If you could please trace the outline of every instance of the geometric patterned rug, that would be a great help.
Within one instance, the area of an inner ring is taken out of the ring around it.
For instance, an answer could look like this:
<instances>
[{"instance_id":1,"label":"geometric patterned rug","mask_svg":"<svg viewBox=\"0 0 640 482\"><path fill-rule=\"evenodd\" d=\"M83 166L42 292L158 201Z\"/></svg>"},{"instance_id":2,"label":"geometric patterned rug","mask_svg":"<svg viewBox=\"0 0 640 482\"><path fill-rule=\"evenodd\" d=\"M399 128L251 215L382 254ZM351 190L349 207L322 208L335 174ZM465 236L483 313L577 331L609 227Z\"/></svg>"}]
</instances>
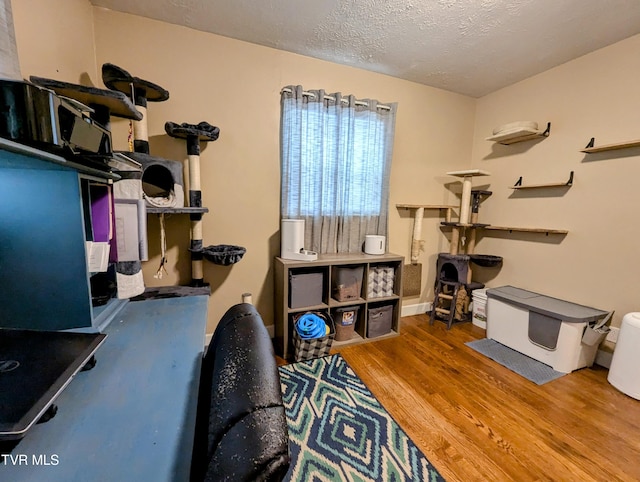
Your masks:
<instances>
[{"instance_id":1,"label":"geometric patterned rug","mask_svg":"<svg viewBox=\"0 0 640 482\"><path fill-rule=\"evenodd\" d=\"M444 481L442 477L378 401L341 356L338 354L279 367L283 397L286 412L290 440L291 466L284 480L300 482L315 481Z\"/></svg>"}]
</instances>

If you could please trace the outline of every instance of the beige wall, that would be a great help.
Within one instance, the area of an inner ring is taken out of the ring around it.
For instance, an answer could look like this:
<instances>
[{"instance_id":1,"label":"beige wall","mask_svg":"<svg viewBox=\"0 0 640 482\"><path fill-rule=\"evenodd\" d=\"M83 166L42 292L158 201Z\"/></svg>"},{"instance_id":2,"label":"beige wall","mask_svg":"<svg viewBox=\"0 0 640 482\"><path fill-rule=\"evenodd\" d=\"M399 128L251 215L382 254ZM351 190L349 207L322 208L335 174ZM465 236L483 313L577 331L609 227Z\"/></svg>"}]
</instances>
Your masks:
<instances>
[{"instance_id":1,"label":"beige wall","mask_svg":"<svg viewBox=\"0 0 640 482\"><path fill-rule=\"evenodd\" d=\"M579 152L593 135L599 144L638 138L640 92L636 82L640 78L639 35L477 100L409 82L120 13L90 7L86 0L59 0L55 6L45 0L13 1L13 11L22 75L41 75L77 83L86 72L94 85L103 86L98 75L101 64L109 61L168 89L172 97L166 102L148 106L152 154L181 161L185 156L184 144L164 134L164 121L197 123L203 119L221 128L220 139L204 148L202 159L204 205L211 210L204 218L204 244L237 244L248 248L243 261L229 268L205 264L205 278L212 286L208 331L212 330L222 313L249 291L268 325L273 323L272 259L279 253L279 90L287 84L300 84L307 88L323 88L399 104L391 184L389 250L409 257L413 221L407 212L396 210L395 203L455 203L460 184L443 174L448 170L476 167L491 171L491 177L477 179L474 185L489 187L494 193L480 209L480 221L500 225L568 229L567 237L509 233L480 239L477 252L504 256L504 264L500 270L475 269L476 276L491 286L510 284L603 309L616 309L615 326L626 312L638 310L636 273L640 272L636 244L639 234L638 149L588 156ZM147 285L186 283L190 280L188 220L175 215L168 222L170 277L158 281L153 278L159 259L157 221L150 216L152 260L144 266ZM420 297L404 299L404 305L431 300L436 252L449 250L436 212L426 212L424 222L423 291ZM515 120L534 120L541 124L553 123L550 138L506 147L484 141L494 127ZM525 183L544 183L566 180L571 170L575 171L575 185L569 189L542 190L516 195L509 187L522 175ZM126 149L127 122L116 121L112 129L116 148Z\"/></svg>"},{"instance_id":2,"label":"beige wall","mask_svg":"<svg viewBox=\"0 0 640 482\"><path fill-rule=\"evenodd\" d=\"M640 90L637 85L640 74L640 36L635 36L479 99L477 103L472 166L492 172L488 180L493 194L480 209L480 221L497 225L567 229L570 233L564 238L555 236L506 234L499 237L483 237L477 252L504 256L504 265L495 278L487 280L491 286L509 284L606 310L617 310L613 323L618 326L624 313L640 310L638 274L640 270L638 243L640 236L640 148L589 155L579 152L594 136L598 145L638 139L640 122ZM551 134L547 139L508 146L501 146L484 140L496 126L518 120L535 120L541 125L551 121ZM561 182L568 179L570 171L575 171L574 187L515 192L509 188L523 175L523 184Z\"/></svg>"},{"instance_id":3,"label":"beige wall","mask_svg":"<svg viewBox=\"0 0 640 482\"><path fill-rule=\"evenodd\" d=\"M70 82L101 85L100 79L96 77L96 68L93 32L93 9L87 0L12 0L12 7L17 48L22 76L27 79L32 75Z\"/></svg>"},{"instance_id":4,"label":"beige wall","mask_svg":"<svg viewBox=\"0 0 640 482\"><path fill-rule=\"evenodd\" d=\"M273 324L273 258L279 254L280 163L279 158L279 90L289 84L354 94L360 98L375 98L383 102L399 102L391 185L390 250L409 257L412 220L395 209L395 203L422 202L443 202L448 195L439 176L448 169L465 166L470 160L475 100L467 97L372 73L142 18L101 9L94 9L97 66L105 62L115 63L137 76L159 84L170 92L170 99L163 103L149 104L148 120L152 154L172 159L183 159L186 155L184 143L165 136L164 121L197 123L204 120L221 128L220 139L205 147L201 157L203 203L211 211L203 217L204 244L233 244L247 247L243 260L228 268L205 263L205 279L212 287L208 328L210 332L227 308L240 301L242 292L250 292L267 325ZM187 220L175 216L168 222L170 277L160 280L152 278L158 264L157 222L151 217L151 254L155 257L144 266L147 285L187 283L190 278ZM427 218L424 227L428 237L427 253L434 250L444 239L435 225L435 218ZM113 128L114 145L126 149L127 123L115 122ZM416 303L419 297L405 302Z\"/></svg>"}]
</instances>

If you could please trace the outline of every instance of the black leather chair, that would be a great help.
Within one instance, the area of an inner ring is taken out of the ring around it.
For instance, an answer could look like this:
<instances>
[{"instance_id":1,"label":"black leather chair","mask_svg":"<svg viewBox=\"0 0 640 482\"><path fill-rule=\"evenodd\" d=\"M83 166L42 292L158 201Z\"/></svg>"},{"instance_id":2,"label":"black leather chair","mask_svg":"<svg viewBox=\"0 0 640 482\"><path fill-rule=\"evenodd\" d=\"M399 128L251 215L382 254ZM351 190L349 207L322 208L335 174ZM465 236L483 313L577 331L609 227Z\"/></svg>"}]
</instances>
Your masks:
<instances>
[{"instance_id":1,"label":"black leather chair","mask_svg":"<svg viewBox=\"0 0 640 482\"><path fill-rule=\"evenodd\" d=\"M288 471L290 461L287 424L280 386L280 380L271 340L259 314L253 305L243 303L231 307L220 321L204 357L200 387L192 470L192 481L280 481Z\"/></svg>"}]
</instances>

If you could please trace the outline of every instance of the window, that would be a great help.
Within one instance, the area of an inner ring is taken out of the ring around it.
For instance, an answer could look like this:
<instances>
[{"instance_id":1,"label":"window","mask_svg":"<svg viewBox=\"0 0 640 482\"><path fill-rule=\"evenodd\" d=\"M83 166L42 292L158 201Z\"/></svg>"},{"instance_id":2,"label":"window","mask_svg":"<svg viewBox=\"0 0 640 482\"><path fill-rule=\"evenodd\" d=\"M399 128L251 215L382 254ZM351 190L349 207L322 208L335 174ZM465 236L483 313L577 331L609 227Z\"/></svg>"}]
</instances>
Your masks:
<instances>
[{"instance_id":1,"label":"window","mask_svg":"<svg viewBox=\"0 0 640 482\"><path fill-rule=\"evenodd\" d=\"M305 92L298 86L283 89L281 107L282 218L305 218L308 248L323 252L352 252L361 250L361 244L366 234L386 234L388 211L389 179L396 105L383 106L372 100L358 101L352 96L343 97L339 94L325 95L324 90Z\"/></svg>"}]
</instances>

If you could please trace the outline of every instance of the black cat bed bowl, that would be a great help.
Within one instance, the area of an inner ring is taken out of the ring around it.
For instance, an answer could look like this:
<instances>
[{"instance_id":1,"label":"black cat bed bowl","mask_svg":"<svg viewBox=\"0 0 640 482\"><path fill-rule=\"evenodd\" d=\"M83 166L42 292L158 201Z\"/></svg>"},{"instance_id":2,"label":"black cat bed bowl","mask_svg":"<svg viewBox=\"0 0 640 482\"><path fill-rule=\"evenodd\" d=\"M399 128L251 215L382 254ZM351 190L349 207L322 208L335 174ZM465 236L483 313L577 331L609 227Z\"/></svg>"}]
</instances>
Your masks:
<instances>
[{"instance_id":1,"label":"black cat bed bowl","mask_svg":"<svg viewBox=\"0 0 640 482\"><path fill-rule=\"evenodd\" d=\"M484 267L494 267L499 266L502 262L503 258L499 256L492 255L473 254L469 255L471 262L479 266Z\"/></svg>"},{"instance_id":2,"label":"black cat bed bowl","mask_svg":"<svg viewBox=\"0 0 640 482\"><path fill-rule=\"evenodd\" d=\"M247 250L243 247L231 245L216 245L214 246L209 246L197 251L202 253L203 257L208 261L218 265L222 265L227 266L239 262Z\"/></svg>"}]
</instances>

